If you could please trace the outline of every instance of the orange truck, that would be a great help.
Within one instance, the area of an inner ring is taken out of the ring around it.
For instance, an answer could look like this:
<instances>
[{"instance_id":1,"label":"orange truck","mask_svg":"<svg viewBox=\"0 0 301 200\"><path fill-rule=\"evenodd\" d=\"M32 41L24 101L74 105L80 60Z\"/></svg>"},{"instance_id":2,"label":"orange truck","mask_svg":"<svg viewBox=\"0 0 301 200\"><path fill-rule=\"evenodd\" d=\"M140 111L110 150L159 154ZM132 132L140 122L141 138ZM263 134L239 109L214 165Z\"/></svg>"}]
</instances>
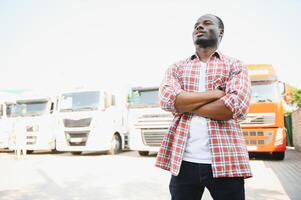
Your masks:
<instances>
[{"instance_id":1,"label":"orange truck","mask_svg":"<svg viewBox=\"0 0 301 200\"><path fill-rule=\"evenodd\" d=\"M247 66L251 80L252 95L249 112L246 118L240 121L241 128L242 128L245 141L249 152L253 153L262 152L271 153L274 159L279 160L283 160L285 156L286 144L286 130L284 122L284 104L283 97L286 93L285 89L286 87L284 83L278 81L275 71L272 65L260 64L251 64Z\"/></svg>"}]
</instances>

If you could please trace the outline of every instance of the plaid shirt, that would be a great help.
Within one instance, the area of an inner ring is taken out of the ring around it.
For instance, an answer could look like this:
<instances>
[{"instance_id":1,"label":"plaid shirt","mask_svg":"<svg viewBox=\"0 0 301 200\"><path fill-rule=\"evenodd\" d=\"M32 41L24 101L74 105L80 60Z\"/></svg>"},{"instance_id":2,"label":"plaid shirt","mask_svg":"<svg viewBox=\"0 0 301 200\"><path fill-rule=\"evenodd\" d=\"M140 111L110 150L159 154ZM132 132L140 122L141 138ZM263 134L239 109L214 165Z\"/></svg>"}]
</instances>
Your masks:
<instances>
[{"instance_id":1,"label":"plaid shirt","mask_svg":"<svg viewBox=\"0 0 301 200\"><path fill-rule=\"evenodd\" d=\"M250 82L246 66L242 64L239 60L226 56L216 51L210 58L207 63L205 87L207 91L218 89L225 91L226 95L221 98L227 108L233 112L233 119L225 121L207 118L207 122L209 135L209 147L212 153L212 165L213 177L252 177L247 149L245 144L240 126L237 120L245 117L248 111L251 93ZM178 176L190 128L190 123L193 115L187 113L181 114L176 112L175 105L175 100L180 91L197 92L198 90L200 68L201 66L200 61L196 55L194 55L183 61L178 62L167 69L163 82L160 88L160 106L165 110L173 113L174 117L170 128L163 140L156 161L156 166L169 171L174 175Z\"/></svg>"}]
</instances>

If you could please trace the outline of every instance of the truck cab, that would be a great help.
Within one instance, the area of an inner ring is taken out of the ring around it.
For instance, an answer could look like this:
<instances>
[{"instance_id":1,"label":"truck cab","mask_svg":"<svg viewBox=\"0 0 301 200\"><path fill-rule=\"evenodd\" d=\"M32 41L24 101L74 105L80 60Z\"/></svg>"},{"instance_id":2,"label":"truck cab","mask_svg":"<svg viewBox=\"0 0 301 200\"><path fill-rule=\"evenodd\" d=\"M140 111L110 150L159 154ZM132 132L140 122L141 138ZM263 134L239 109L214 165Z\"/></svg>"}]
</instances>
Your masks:
<instances>
[{"instance_id":1,"label":"truck cab","mask_svg":"<svg viewBox=\"0 0 301 200\"><path fill-rule=\"evenodd\" d=\"M116 96L105 90L99 89L87 89L81 88L62 92L59 97L57 121L58 119L58 129L56 135L57 151L70 152L73 154L80 154L84 151L86 152L105 151L111 154L116 154L123 150L125 146L126 135L126 131L124 119L124 111L121 106L117 105L116 106L115 97Z\"/></svg>"},{"instance_id":2,"label":"truck cab","mask_svg":"<svg viewBox=\"0 0 301 200\"><path fill-rule=\"evenodd\" d=\"M31 153L36 150L46 150L50 151L55 149L55 137L54 133L55 127L55 119L54 115L56 98L42 95L21 95L16 101L13 113L13 117L15 117L13 129L13 133L9 147L11 150L15 150L16 146L16 138L21 131L25 131L25 143L27 152Z\"/></svg>"},{"instance_id":3,"label":"truck cab","mask_svg":"<svg viewBox=\"0 0 301 200\"><path fill-rule=\"evenodd\" d=\"M128 121L129 143L129 148L138 152L141 156L145 156L149 154L149 152L158 152L162 142L164 135L168 133L169 128L173 118L172 114L167 112L163 110L159 107L159 99L158 97L159 87L132 87L128 94Z\"/></svg>"},{"instance_id":4,"label":"truck cab","mask_svg":"<svg viewBox=\"0 0 301 200\"><path fill-rule=\"evenodd\" d=\"M274 158L278 160L283 160L285 156L286 144L286 129L284 123L284 109L283 100L280 88L282 87L280 82L278 80L274 69L272 65L260 64L250 64L248 67L249 75L251 79L251 84L252 94L249 112L245 119L240 121L248 151L253 153L260 152L270 152Z\"/></svg>"}]
</instances>

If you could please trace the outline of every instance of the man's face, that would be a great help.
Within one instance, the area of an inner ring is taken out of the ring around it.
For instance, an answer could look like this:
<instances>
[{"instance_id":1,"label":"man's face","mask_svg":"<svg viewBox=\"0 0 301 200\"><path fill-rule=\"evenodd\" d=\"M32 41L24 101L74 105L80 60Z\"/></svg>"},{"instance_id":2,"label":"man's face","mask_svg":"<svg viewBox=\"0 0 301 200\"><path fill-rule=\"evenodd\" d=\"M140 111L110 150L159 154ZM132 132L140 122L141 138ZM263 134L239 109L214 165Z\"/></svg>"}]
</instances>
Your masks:
<instances>
[{"instance_id":1,"label":"man's face","mask_svg":"<svg viewBox=\"0 0 301 200\"><path fill-rule=\"evenodd\" d=\"M202 15L197 21L194 27L193 36L193 40L195 45L205 48L208 47L214 47L218 45L219 39L220 38L221 39L223 32L224 31L220 29L218 25L218 20L215 16L211 15Z\"/></svg>"}]
</instances>

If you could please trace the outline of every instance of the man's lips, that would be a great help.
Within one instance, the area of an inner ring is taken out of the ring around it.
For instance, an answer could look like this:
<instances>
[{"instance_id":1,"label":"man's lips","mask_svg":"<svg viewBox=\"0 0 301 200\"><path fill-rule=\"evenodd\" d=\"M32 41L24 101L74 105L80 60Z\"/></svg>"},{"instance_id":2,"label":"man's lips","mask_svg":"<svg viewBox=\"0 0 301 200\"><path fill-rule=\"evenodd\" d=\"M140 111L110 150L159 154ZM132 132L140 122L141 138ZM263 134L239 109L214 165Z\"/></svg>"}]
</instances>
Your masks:
<instances>
[{"instance_id":1,"label":"man's lips","mask_svg":"<svg viewBox=\"0 0 301 200\"><path fill-rule=\"evenodd\" d=\"M198 37L199 36L201 36L205 34L205 32L198 32L194 35Z\"/></svg>"}]
</instances>

